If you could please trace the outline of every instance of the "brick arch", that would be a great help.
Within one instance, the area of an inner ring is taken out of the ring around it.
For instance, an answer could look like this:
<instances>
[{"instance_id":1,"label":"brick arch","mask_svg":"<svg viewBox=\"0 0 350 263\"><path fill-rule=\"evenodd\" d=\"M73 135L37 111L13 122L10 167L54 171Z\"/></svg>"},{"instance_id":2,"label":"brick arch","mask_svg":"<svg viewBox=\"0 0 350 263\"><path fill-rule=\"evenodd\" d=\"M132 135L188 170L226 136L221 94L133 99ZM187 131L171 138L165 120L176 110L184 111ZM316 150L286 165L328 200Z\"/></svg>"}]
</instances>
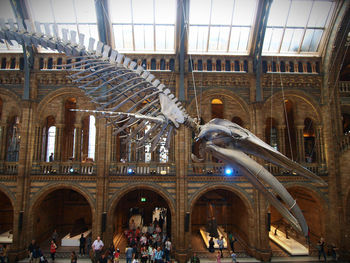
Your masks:
<instances>
[{"instance_id":1,"label":"brick arch","mask_svg":"<svg viewBox=\"0 0 350 263\"><path fill-rule=\"evenodd\" d=\"M316 200L320 201L321 206L322 204L322 209L325 211L327 211L329 206L329 201L327 197L316 187L308 183L296 182L288 182L283 184L287 190L291 188L301 188L306 190L310 192Z\"/></svg>"},{"instance_id":2,"label":"brick arch","mask_svg":"<svg viewBox=\"0 0 350 263\"><path fill-rule=\"evenodd\" d=\"M8 188L1 184L0 185L0 192L1 192L7 196L11 203L13 210L15 207L15 201L16 199L13 193L11 191L10 192Z\"/></svg>"},{"instance_id":3,"label":"brick arch","mask_svg":"<svg viewBox=\"0 0 350 263\"><path fill-rule=\"evenodd\" d=\"M258 244L257 242L258 238L256 231L251 231L254 229L254 225L256 221L253 207L254 203L253 199L249 197L248 193L246 192L235 184L223 183L214 183L212 184L207 184L202 187L194 193L188 201L189 205L188 206L190 211L191 219L191 232L192 230L192 224L193 214L195 210L195 206L200 197L204 195L209 192L217 190L224 190L234 194L238 197L244 205L246 213L244 219L246 219L246 224L244 228L240 229L240 237L243 238L245 243L244 248L249 255L255 255L255 248Z\"/></svg>"},{"instance_id":4,"label":"brick arch","mask_svg":"<svg viewBox=\"0 0 350 263\"><path fill-rule=\"evenodd\" d=\"M308 224L310 228L312 234L318 234L321 236L325 234L326 234L326 215L328 212L329 205L328 200L317 188L312 186L312 185L306 183L296 182L290 182L292 183L288 183L284 184L286 188L289 192L294 189L299 189L304 191L311 195L314 200L315 201L316 201L320 209L319 218L320 221L316 222L320 224L320 229L321 233L314 233L313 229L310 226L309 221ZM307 216L304 212L304 216L307 220ZM311 238L313 238L314 240L314 238L311 234ZM298 199L296 198L297 203L298 203ZM300 203L299 201L299 205L300 207Z\"/></svg>"},{"instance_id":5,"label":"brick arch","mask_svg":"<svg viewBox=\"0 0 350 263\"><path fill-rule=\"evenodd\" d=\"M34 195L31 199L30 204L27 215L28 219L28 228L29 236L33 236L33 225L34 223L33 218L35 218L31 216L35 210L41 203L46 196L52 192L56 190L63 189L70 189L82 195L86 200L90 206L91 210L92 222L96 222L96 204L94 199L90 193L88 193L87 189L75 183L71 182L69 184L63 183L54 183L47 185L40 190L36 193Z\"/></svg>"},{"instance_id":6,"label":"brick arch","mask_svg":"<svg viewBox=\"0 0 350 263\"><path fill-rule=\"evenodd\" d=\"M145 183L136 183L128 184L128 186L123 188L121 191L117 191L112 197L109 202L108 201L107 208L108 218L112 218L115 210L120 200L127 194L132 191L139 189L144 189L148 190L153 191L161 196L167 203L168 204L171 211L171 214L174 219L175 215L175 200L168 194L166 189L156 184L152 183L148 183L144 182Z\"/></svg>"},{"instance_id":7,"label":"brick arch","mask_svg":"<svg viewBox=\"0 0 350 263\"><path fill-rule=\"evenodd\" d=\"M190 211L192 211L195 204L199 199L201 196L210 191L219 189L226 190L232 192L238 196L246 206L249 216L251 217L253 213L253 201L245 191L236 185L232 183L233 184L228 184L218 183L216 184L207 184L203 186L190 197L188 201L188 206L190 209Z\"/></svg>"},{"instance_id":8,"label":"brick arch","mask_svg":"<svg viewBox=\"0 0 350 263\"><path fill-rule=\"evenodd\" d=\"M250 118L249 107L247 103L239 96L231 91L226 89L222 89L218 88L219 89L211 89L206 91L202 93L201 100L203 101L207 100L211 102L211 100L215 98L220 99L226 106L228 101L236 101L244 113L246 115L244 116L238 116L249 126L251 122ZM193 98L190 103L188 107L188 111L191 113L196 114L196 103L195 98ZM247 117L249 119L247 119L243 117ZM224 114L225 116L225 112L224 110ZM227 110L226 113L227 115ZM191 116L194 117L196 116Z\"/></svg>"},{"instance_id":9,"label":"brick arch","mask_svg":"<svg viewBox=\"0 0 350 263\"><path fill-rule=\"evenodd\" d=\"M46 114L45 110L48 105L54 100L60 98L61 98L65 101L68 98L73 97L78 98L84 101L88 101L88 103L83 105L87 107L83 108L86 109L94 109L93 105L90 101L85 95L82 90L76 87L71 87L67 88L61 88L53 91L48 94L42 99L38 105L38 120L42 119L45 114ZM54 115L57 120L57 116ZM79 103L76 104L79 105Z\"/></svg>"},{"instance_id":10,"label":"brick arch","mask_svg":"<svg viewBox=\"0 0 350 263\"><path fill-rule=\"evenodd\" d=\"M8 118L15 115L21 118L21 105L20 107L21 100L19 96L15 93L9 90L0 87L0 96L2 100L2 114L1 119L6 122ZM10 103L12 105L7 105Z\"/></svg>"},{"instance_id":11,"label":"brick arch","mask_svg":"<svg viewBox=\"0 0 350 263\"><path fill-rule=\"evenodd\" d=\"M322 123L321 113L321 109L315 99L308 94L302 91L298 90L299 91L284 91L284 99L290 99L293 103L295 108L296 106L295 99L292 98L300 99L310 106L313 111L315 115L313 116L309 116L311 115L306 116L314 121L318 124ZM272 100L272 104L279 105L279 107L282 107L283 98L283 94L282 91L279 91L274 94L267 99L264 103L263 108L262 106L262 111L266 113L265 116L266 117L280 118L281 117L275 114L274 113L271 117L270 115L271 109L271 102ZM283 111L279 112L279 113L283 114ZM276 113L279 111L272 111ZM316 118L313 117L315 116Z\"/></svg>"}]
</instances>

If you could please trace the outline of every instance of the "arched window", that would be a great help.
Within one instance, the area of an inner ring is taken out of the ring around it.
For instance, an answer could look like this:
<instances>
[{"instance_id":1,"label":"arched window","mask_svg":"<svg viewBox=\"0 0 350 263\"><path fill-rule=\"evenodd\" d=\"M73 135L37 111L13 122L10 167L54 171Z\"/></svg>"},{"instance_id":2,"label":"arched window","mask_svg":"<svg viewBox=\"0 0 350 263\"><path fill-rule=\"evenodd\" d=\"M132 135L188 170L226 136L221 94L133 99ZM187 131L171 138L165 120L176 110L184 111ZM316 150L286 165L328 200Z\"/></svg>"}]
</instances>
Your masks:
<instances>
[{"instance_id":1,"label":"arched window","mask_svg":"<svg viewBox=\"0 0 350 263\"><path fill-rule=\"evenodd\" d=\"M235 123L241 126L242 128L244 124L244 123L242 119L240 117L236 116L234 117L233 117L231 121L234 123Z\"/></svg>"},{"instance_id":2,"label":"arched window","mask_svg":"<svg viewBox=\"0 0 350 263\"><path fill-rule=\"evenodd\" d=\"M297 153L296 146L297 146L296 139L296 135L294 121L294 108L293 103L289 100L285 100L284 103L285 110L285 114L284 114L286 126L285 135L286 141L285 139L286 144L285 146L286 152L286 156L294 160L296 160Z\"/></svg>"},{"instance_id":3,"label":"arched window","mask_svg":"<svg viewBox=\"0 0 350 263\"><path fill-rule=\"evenodd\" d=\"M55 120L54 116L48 116L46 119L45 123L45 127L43 128L42 141L42 151L41 160L48 162L54 160L55 148L55 143L56 131ZM49 156L52 154L52 157Z\"/></svg>"},{"instance_id":4,"label":"arched window","mask_svg":"<svg viewBox=\"0 0 350 263\"><path fill-rule=\"evenodd\" d=\"M7 145L7 161L13 162L17 162L18 160L19 155L20 139L20 125L18 116L14 116L10 118L9 119L8 124Z\"/></svg>"},{"instance_id":5,"label":"arched window","mask_svg":"<svg viewBox=\"0 0 350 263\"><path fill-rule=\"evenodd\" d=\"M52 161L54 160L55 146L56 128L55 126L51 126L48 130L48 135L46 156L46 161Z\"/></svg>"},{"instance_id":6,"label":"arched window","mask_svg":"<svg viewBox=\"0 0 350 263\"><path fill-rule=\"evenodd\" d=\"M315 132L313 122L310 118L306 118L304 121L304 126L303 133L304 139L305 159L306 162L311 163L316 161L315 141Z\"/></svg>"},{"instance_id":7,"label":"arched window","mask_svg":"<svg viewBox=\"0 0 350 263\"><path fill-rule=\"evenodd\" d=\"M277 130L276 126L277 126L276 120L272 118L268 118L266 119L265 128L265 141L269 144L275 149L278 150L278 145Z\"/></svg>"},{"instance_id":8,"label":"arched window","mask_svg":"<svg viewBox=\"0 0 350 263\"><path fill-rule=\"evenodd\" d=\"M89 128L89 139L88 154L88 158L91 158L93 161L95 158L95 152L96 136L96 132L95 117L91 115L90 114L89 121L90 119Z\"/></svg>"},{"instance_id":9,"label":"arched window","mask_svg":"<svg viewBox=\"0 0 350 263\"><path fill-rule=\"evenodd\" d=\"M76 117L76 112L70 110L72 109L76 109L76 98L68 98L65 103L64 128L63 138L62 152L63 160L74 159L75 153L75 146L76 130L74 126Z\"/></svg>"},{"instance_id":10,"label":"arched window","mask_svg":"<svg viewBox=\"0 0 350 263\"><path fill-rule=\"evenodd\" d=\"M95 158L95 150L96 136L96 132L95 117L92 115L85 117L82 122L82 148L81 146L82 153L82 157L83 161L87 161L87 157L92 162Z\"/></svg>"},{"instance_id":11,"label":"arched window","mask_svg":"<svg viewBox=\"0 0 350 263\"><path fill-rule=\"evenodd\" d=\"M213 99L211 102L211 109L212 119L217 118L223 119L224 111L223 102L219 99Z\"/></svg>"}]
</instances>

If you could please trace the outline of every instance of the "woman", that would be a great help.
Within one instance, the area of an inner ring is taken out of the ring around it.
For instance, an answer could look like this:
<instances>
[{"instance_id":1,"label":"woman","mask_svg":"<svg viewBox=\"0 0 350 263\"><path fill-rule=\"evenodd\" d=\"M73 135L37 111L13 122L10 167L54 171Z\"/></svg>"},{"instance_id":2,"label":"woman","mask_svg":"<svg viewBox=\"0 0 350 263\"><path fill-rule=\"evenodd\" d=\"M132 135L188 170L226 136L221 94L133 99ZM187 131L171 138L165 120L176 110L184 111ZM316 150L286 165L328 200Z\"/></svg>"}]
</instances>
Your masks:
<instances>
[{"instance_id":1,"label":"woman","mask_svg":"<svg viewBox=\"0 0 350 263\"><path fill-rule=\"evenodd\" d=\"M55 255L57 247L57 246L54 241L55 240L51 240L50 249L51 258L54 263L55 259Z\"/></svg>"},{"instance_id":2,"label":"woman","mask_svg":"<svg viewBox=\"0 0 350 263\"><path fill-rule=\"evenodd\" d=\"M147 263L148 257L148 252L145 246L141 247L141 262L143 263Z\"/></svg>"},{"instance_id":3,"label":"woman","mask_svg":"<svg viewBox=\"0 0 350 263\"><path fill-rule=\"evenodd\" d=\"M213 237L211 237L209 241L209 252L214 253L214 244Z\"/></svg>"},{"instance_id":4,"label":"woman","mask_svg":"<svg viewBox=\"0 0 350 263\"><path fill-rule=\"evenodd\" d=\"M72 251L71 254L71 263L77 263L77 257L75 251Z\"/></svg>"}]
</instances>

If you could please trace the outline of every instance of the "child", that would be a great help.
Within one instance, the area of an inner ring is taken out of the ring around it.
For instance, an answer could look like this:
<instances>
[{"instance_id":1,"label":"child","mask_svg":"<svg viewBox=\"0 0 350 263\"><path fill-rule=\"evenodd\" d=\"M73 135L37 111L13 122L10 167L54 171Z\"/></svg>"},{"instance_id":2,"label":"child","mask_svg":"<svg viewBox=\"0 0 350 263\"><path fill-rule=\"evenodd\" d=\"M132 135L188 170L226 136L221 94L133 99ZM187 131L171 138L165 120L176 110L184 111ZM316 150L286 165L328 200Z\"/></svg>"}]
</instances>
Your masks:
<instances>
[{"instance_id":1,"label":"child","mask_svg":"<svg viewBox=\"0 0 350 263\"><path fill-rule=\"evenodd\" d=\"M231 254L232 262L235 263L237 262L236 259L237 256L236 255L232 250L230 253Z\"/></svg>"}]
</instances>

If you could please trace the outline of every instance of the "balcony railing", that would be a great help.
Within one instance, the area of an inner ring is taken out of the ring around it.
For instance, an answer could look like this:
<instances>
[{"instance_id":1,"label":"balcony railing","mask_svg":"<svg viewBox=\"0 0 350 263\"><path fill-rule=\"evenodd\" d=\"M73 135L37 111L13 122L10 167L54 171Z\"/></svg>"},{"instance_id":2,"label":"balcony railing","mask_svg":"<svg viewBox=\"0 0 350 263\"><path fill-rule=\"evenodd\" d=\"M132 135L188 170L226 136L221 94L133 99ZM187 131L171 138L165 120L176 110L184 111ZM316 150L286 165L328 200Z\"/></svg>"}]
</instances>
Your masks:
<instances>
[{"instance_id":1,"label":"balcony railing","mask_svg":"<svg viewBox=\"0 0 350 263\"><path fill-rule=\"evenodd\" d=\"M109 174L112 175L118 176L137 175L175 175L175 168L174 164L168 163L134 163L130 162L132 163L115 163L111 165L110 164Z\"/></svg>"},{"instance_id":2,"label":"balcony railing","mask_svg":"<svg viewBox=\"0 0 350 263\"><path fill-rule=\"evenodd\" d=\"M17 175L18 173L18 162L6 162L2 161L1 163L0 161L0 174L13 175Z\"/></svg>"},{"instance_id":3,"label":"balcony railing","mask_svg":"<svg viewBox=\"0 0 350 263\"><path fill-rule=\"evenodd\" d=\"M57 174L58 175L95 175L96 173L96 167L94 163L69 162L39 162L37 163L33 163L32 170L32 174L42 175L46 175L48 174L53 175Z\"/></svg>"},{"instance_id":4,"label":"balcony railing","mask_svg":"<svg viewBox=\"0 0 350 263\"><path fill-rule=\"evenodd\" d=\"M204 176L217 175L239 175L239 171L223 163L217 163L207 162L205 163L190 163L189 166L188 174L191 175L200 175Z\"/></svg>"},{"instance_id":5,"label":"balcony railing","mask_svg":"<svg viewBox=\"0 0 350 263\"><path fill-rule=\"evenodd\" d=\"M350 81L341 81L338 83L339 91L339 92L350 93Z\"/></svg>"}]
</instances>

